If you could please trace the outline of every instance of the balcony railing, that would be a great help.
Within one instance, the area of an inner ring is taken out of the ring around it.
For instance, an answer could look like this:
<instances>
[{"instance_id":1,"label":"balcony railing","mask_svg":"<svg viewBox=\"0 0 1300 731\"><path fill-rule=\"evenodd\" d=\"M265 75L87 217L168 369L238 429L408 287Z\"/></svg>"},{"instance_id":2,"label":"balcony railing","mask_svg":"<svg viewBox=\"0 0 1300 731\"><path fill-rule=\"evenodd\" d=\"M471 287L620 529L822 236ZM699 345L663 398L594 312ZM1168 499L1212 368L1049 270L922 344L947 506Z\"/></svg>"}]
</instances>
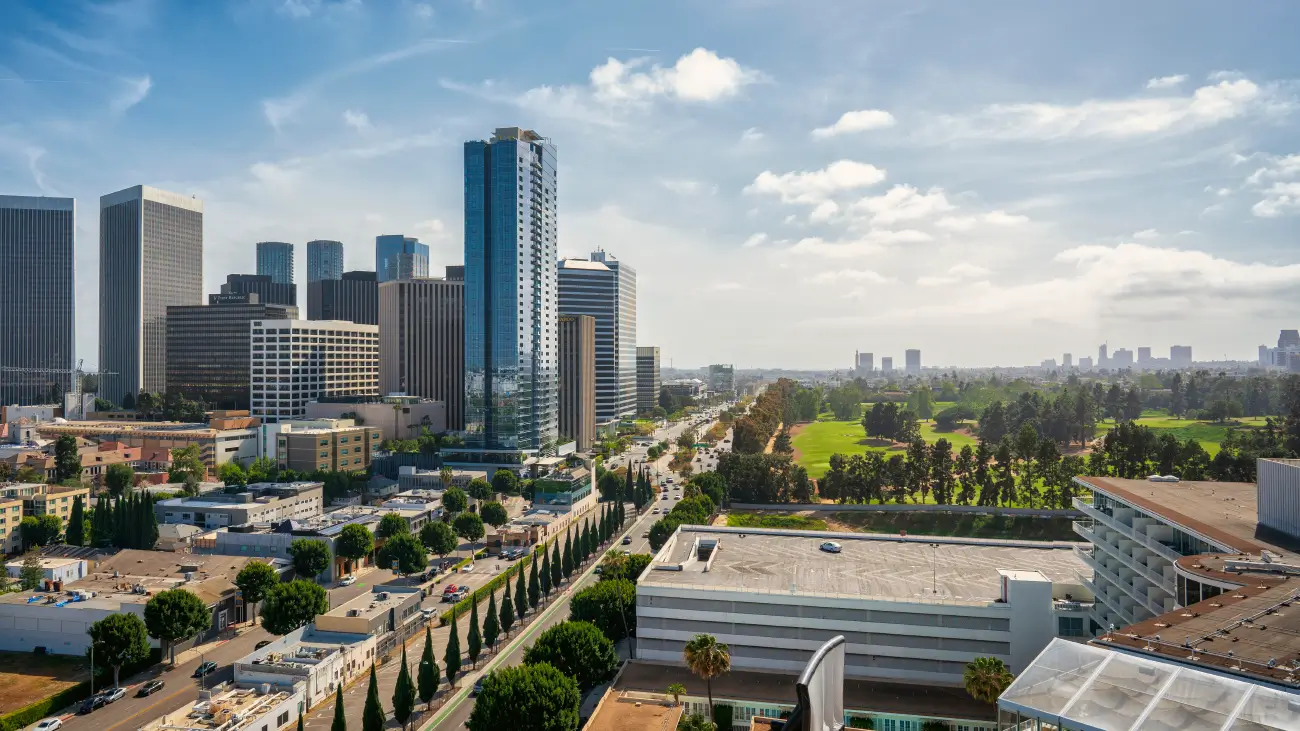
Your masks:
<instances>
[{"instance_id":1,"label":"balcony railing","mask_svg":"<svg viewBox=\"0 0 1300 731\"><path fill-rule=\"evenodd\" d=\"M1076 555L1097 573L1094 574L1114 585L1135 602L1154 615L1163 614L1165 610L1160 606L1153 603L1145 597L1145 592L1121 577L1094 557L1089 551L1076 546L1074 550Z\"/></svg>"},{"instance_id":2,"label":"balcony railing","mask_svg":"<svg viewBox=\"0 0 1300 731\"><path fill-rule=\"evenodd\" d=\"M1160 588L1172 597L1175 593L1173 582L1167 579L1161 574L1157 574L1148 567L1122 551L1117 550L1107 541L1103 539L1081 521L1075 521L1072 526L1075 532L1106 553L1112 556L1142 576L1154 585Z\"/></svg>"},{"instance_id":3,"label":"balcony railing","mask_svg":"<svg viewBox=\"0 0 1300 731\"><path fill-rule=\"evenodd\" d=\"M1090 504L1078 498L1073 498L1074 507L1093 519L1113 528L1138 543L1160 555L1173 563L1183 557L1173 549L1119 521L1112 516L1097 509Z\"/></svg>"},{"instance_id":4,"label":"balcony railing","mask_svg":"<svg viewBox=\"0 0 1300 731\"><path fill-rule=\"evenodd\" d=\"M1136 623L1131 613L1125 610L1117 603L1105 595L1099 586L1090 578L1079 572L1077 575L1083 585L1091 591L1094 595L1095 601L1103 605L1117 616L1124 624L1123 626L1131 625Z\"/></svg>"}]
</instances>

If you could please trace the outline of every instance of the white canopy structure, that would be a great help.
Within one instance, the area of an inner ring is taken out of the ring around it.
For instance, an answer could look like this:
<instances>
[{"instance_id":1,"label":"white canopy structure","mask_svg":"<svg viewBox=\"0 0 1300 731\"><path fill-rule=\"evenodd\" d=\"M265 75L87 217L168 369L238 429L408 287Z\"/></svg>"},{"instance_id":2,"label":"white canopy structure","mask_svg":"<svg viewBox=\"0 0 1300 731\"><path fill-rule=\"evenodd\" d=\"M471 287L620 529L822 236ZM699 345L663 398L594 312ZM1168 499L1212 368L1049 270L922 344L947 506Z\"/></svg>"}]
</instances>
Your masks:
<instances>
[{"instance_id":1,"label":"white canopy structure","mask_svg":"<svg viewBox=\"0 0 1300 731\"><path fill-rule=\"evenodd\" d=\"M1211 731L1218 730L1247 731L1300 730L1300 695L1179 664L1164 662L1055 638L999 698L999 728L1020 731L1128 731Z\"/></svg>"}]
</instances>

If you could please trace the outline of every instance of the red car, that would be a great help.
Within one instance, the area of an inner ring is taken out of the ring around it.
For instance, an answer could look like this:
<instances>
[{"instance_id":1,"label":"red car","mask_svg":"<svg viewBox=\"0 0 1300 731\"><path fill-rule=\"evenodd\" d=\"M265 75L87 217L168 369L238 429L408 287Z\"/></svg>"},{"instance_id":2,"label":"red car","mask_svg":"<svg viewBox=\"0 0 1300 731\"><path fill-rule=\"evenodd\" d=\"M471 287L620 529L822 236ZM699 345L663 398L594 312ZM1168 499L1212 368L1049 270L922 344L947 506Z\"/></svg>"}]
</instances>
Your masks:
<instances>
[{"instance_id":1,"label":"red car","mask_svg":"<svg viewBox=\"0 0 1300 731\"><path fill-rule=\"evenodd\" d=\"M454 584L448 584L444 589L444 595L456 593L461 588Z\"/></svg>"}]
</instances>

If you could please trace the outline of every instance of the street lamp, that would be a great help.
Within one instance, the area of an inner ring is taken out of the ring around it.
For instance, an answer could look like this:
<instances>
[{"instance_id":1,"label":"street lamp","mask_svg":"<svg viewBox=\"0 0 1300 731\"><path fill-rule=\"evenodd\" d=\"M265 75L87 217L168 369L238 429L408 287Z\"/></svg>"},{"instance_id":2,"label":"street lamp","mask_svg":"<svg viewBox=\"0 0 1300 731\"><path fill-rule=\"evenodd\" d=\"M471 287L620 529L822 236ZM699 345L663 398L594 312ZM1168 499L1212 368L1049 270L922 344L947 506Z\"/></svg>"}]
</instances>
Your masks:
<instances>
[{"instance_id":1,"label":"street lamp","mask_svg":"<svg viewBox=\"0 0 1300 731\"><path fill-rule=\"evenodd\" d=\"M932 593L937 595L937 553L938 543L930 543L929 546L932 550Z\"/></svg>"}]
</instances>

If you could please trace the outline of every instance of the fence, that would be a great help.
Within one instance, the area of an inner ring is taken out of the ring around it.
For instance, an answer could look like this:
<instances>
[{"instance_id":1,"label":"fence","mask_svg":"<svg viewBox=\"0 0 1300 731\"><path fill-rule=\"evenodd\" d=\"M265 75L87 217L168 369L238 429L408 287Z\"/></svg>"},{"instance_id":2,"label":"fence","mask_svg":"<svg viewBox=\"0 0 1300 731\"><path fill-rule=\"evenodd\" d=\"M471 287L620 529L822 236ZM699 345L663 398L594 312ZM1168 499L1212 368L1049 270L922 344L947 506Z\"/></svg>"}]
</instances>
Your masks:
<instances>
[{"instance_id":1,"label":"fence","mask_svg":"<svg viewBox=\"0 0 1300 731\"><path fill-rule=\"evenodd\" d=\"M1080 511L1074 510L1045 509L955 505L907 504L859 504L793 503L771 504L734 503L729 503L728 510L739 511L799 512L805 511L826 512L923 512L1023 516L1049 518L1061 517L1072 518L1086 517Z\"/></svg>"}]
</instances>

